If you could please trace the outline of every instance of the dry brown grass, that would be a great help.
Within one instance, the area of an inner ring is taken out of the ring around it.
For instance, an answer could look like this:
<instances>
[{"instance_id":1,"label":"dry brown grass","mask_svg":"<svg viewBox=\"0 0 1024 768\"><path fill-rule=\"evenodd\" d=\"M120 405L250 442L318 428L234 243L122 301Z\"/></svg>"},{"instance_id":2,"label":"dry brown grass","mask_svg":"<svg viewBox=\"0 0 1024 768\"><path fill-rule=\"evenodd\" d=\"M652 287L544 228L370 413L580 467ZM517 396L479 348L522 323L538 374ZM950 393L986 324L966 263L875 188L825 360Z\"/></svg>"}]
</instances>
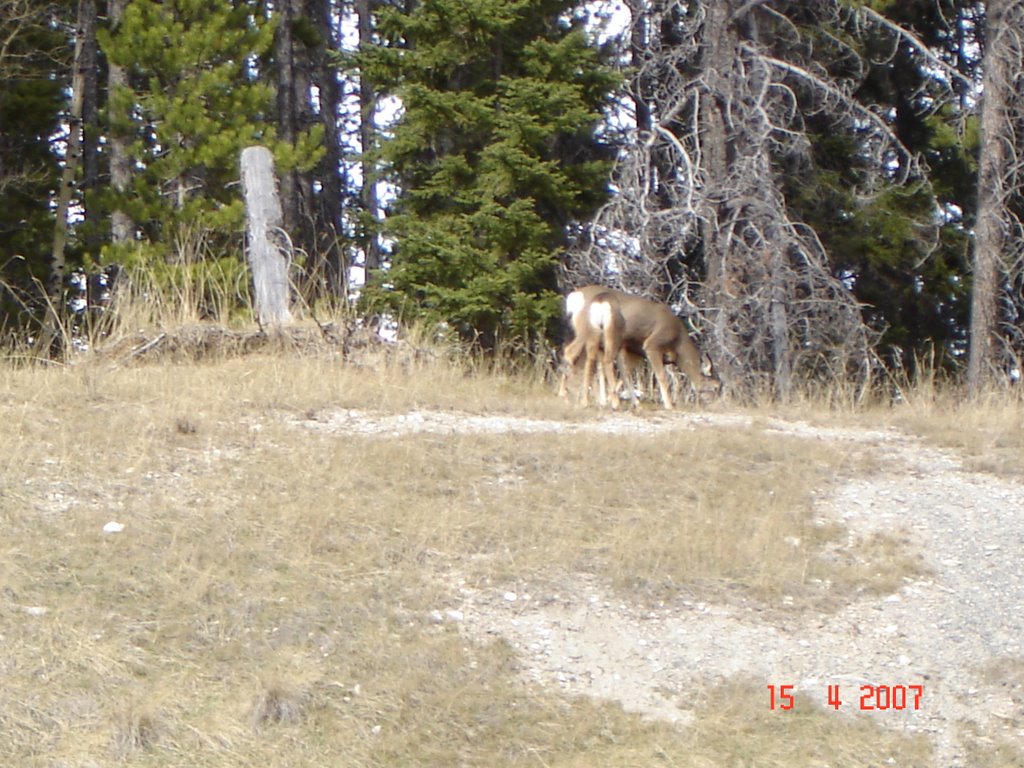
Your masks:
<instances>
[{"instance_id":1,"label":"dry brown grass","mask_svg":"<svg viewBox=\"0 0 1024 768\"><path fill-rule=\"evenodd\" d=\"M1024 753L1009 739L999 736L993 737L989 735L980 733L974 725L963 725L961 738L965 746L965 753L970 765L986 766L986 768L1022 768L1024 764Z\"/></svg>"},{"instance_id":2,"label":"dry brown grass","mask_svg":"<svg viewBox=\"0 0 1024 768\"><path fill-rule=\"evenodd\" d=\"M965 457L965 466L971 470L1018 478L1024 473L1024 391L1006 391L990 393L973 402L965 402L954 394L943 391L928 391L913 395L906 404L894 411L893 421L903 428L956 451Z\"/></svg>"},{"instance_id":3,"label":"dry brown grass","mask_svg":"<svg viewBox=\"0 0 1024 768\"><path fill-rule=\"evenodd\" d=\"M764 706L764 686L750 681L732 680L712 691L703 705L702 714L691 735L701 757L692 766L757 766L761 768L781 768L785 766L875 766L896 765L902 768L924 768L933 764L931 747L924 736L902 737L880 729L869 717L845 715L820 709L818 704L798 695L792 711L772 710Z\"/></svg>"},{"instance_id":4,"label":"dry brown grass","mask_svg":"<svg viewBox=\"0 0 1024 768\"><path fill-rule=\"evenodd\" d=\"M152 766L429 765L818 765L823 733L834 765L880 764L891 754L917 754L918 744L812 709L789 719L767 712L762 686L709 692L690 731L644 722L612 705L562 698L525 685L504 642L478 646L428 616L452 600L452 577L534 584L580 572L595 574L632 600L670 600L692 595L819 607L871 582L876 568L849 571L844 582L816 554L843 532L812 523L810 491L855 468L856 457L793 438L711 429L632 438L546 434L374 437L314 432L300 426L310 415L348 406L394 412L420 407L588 420L557 401L537 375L488 370L440 356L395 360L377 367L341 366L335 358L271 352L194 364L115 365L105 359L62 368L0 367L0 630L1 638L0 752L18 766L148 765ZM102 532L111 519L127 526L119 535Z\"/></svg>"},{"instance_id":5,"label":"dry brown grass","mask_svg":"<svg viewBox=\"0 0 1024 768\"><path fill-rule=\"evenodd\" d=\"M965 469L1018 479L1024 472L1024 386L992 389L972 400L967 398L963 386L931 369L927 361L923 361L918 377L912 382L903 381L886 388L886 392L897 399L860 398L856 391L839 386L825 391L810 384L795 395L793 401L785 406L772 405L768 394L747 410L755 414L762 412L821 425L896 427L907 433L917 435L934 444L952 450L963 458Z\"/></svg>"}]
</instances>

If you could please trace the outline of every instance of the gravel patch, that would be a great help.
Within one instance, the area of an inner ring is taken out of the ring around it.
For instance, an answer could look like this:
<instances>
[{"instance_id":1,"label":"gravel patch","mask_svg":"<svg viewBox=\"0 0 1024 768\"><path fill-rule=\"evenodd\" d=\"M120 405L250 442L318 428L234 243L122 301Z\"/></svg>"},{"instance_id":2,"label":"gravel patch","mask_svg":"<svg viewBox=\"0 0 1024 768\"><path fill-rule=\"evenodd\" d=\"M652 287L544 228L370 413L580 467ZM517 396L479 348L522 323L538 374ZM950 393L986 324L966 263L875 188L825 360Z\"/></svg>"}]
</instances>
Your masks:
<instances>
[{"instance_id":1,"label":"gravel patch","mask_svg":"<svg viewBox=\"0 0 1024 768\"><path fill-rule=\"evenodd\" d=\"M889 430L819 428L805 423L772 419L756 421L756 428L811 439L878 446L884 471L853 479L817 500L820 517L842 521L855 536L900 531L924 557L931 574L886 596L861 598L834 614L799 614L789 618L740 603L727 606L685 601L653 610L622 602L599 582L582 575L546 594L518 594L510 584L474 589L457 580L452 587L457 608L438 615L438 620L457 622L465 634L478 640L500 636L517 649L526 678L566 693L618 700L628 710L686 725L699 690L736 674L764 682L767 709L769 685L790 685L823 708L828 706L830 686L838 686L844 704L835 717L872 703L877 709L867 714L890 727L928 735L936 746L936 765L945 768L968 766L961 739L965 723L1024 747L1024 695L1020 672L1004 680L990 671L1007 663L1020 670L1024 638L1024 485L993 476L966 471L957 456ZM295 424L319 431L376 435L513 433L647 433L714 426L752 428L752 419L725 413L669 414L654 417L619 414L578 423L550 420L423 411L396 416L345 409ZM878 711L884 697L908 696L907 706Z\"/></svg>"}]
</instances>

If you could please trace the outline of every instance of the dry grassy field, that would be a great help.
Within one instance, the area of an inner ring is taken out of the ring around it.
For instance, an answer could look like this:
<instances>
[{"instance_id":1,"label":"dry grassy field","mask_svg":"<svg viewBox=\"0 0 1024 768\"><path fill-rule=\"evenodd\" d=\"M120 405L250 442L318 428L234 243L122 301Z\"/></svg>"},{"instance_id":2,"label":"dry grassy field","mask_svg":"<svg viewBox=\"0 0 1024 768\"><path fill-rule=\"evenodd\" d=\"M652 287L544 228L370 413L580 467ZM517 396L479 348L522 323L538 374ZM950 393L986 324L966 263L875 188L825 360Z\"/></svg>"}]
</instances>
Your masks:
<instances>
[{"instance_id":1,"label":"dry grassy field","mask_svg":"<svg viewBox=\"0 0 1024 768\"><path fill-rule=\"evenodd\" d=\"M145 766L926 766L933 760L927 740L895 733L867 719L837 716L808 704L789 717L768 710L764 680L732 679L699 692L693 725L682 729L626 712L615 703L561 695L524 679L508 643L467 638L456 623L434 619L451 601L452 579L514 583L536 589L582 573L603 583L623 601L657 606L684 599L754 602L770 612L828 612L865 590L883 593L919 566L894 540L876 539L847 548L843 526L814 519L812 501L838 479L876 471L878 458L855 447L714 427L626 435L569 429L604 417L564 405L541 373L491 371L444 355L344 365L334 353L280 348L200 360L97 357L62 366L0 365L0 754L9 766L80 768L118 764ZM927 392L896 410L800 409L801 417L832 423L895 423L949 442L1000 472L1018 472L1021 443L998 408L948 411L937 394ZM400 415L415 411L528 418L563 423L565 431L347 434L307 428L341 408ZM667 418L652 407L630 420Z\"/></svg>"}]
</instances>

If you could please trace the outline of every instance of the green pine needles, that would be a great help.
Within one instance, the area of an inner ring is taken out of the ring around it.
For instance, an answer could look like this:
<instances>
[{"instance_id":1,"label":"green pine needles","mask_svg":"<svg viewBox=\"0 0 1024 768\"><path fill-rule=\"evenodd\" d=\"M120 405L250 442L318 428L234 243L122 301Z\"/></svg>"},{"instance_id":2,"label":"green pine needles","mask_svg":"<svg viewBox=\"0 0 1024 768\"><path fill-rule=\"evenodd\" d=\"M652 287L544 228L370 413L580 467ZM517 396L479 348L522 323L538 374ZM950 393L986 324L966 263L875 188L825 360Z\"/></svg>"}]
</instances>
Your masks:
<instances>
[{"instance_id":1,"label":"green pine needles","mask_svg":"<svg viewBox=\"0 0 1024 768\"><path fill-rule=\"evenodd\" d=\"M110 60L129 69L129 87L109 96L109 131L126 139L135 168L131 188L119 197L112 194L108 204L125 209L150 243L169 245L181 226L240 236L244 211L238 187L240 151L255 142L272 148L280 171L298 167L310 168L323 154L323 130L310 129L292 146L278 140L273 118L274 89L259 70L272 48L275 24L263 17L256 2L220 4L193 0L134 0L127 5L122 22L116 29L98 33L102 50Z\"/></svg>"},{"instance_id":2,"label":"green pine needles","mask_svg":"<svg viewBox=\"0 0 1024 768\"><path fill-rule=\"evenodd\" d=\"M383 232L393 245L386 285L376 284L369 294L408 318L440 323L488 351L500 343L530 348L553 330L559 314L556 269L569 224L592 213L606 197L610 152L595 132L618 77L603 62L569 3L547 0L442 2L420 3L407 14L392 8L381 10L377 24L384 43L362 55L363 73L383 92L397 96L403 107L380 151L386 175L399 189Z\"/></svg>"}]
</instances>

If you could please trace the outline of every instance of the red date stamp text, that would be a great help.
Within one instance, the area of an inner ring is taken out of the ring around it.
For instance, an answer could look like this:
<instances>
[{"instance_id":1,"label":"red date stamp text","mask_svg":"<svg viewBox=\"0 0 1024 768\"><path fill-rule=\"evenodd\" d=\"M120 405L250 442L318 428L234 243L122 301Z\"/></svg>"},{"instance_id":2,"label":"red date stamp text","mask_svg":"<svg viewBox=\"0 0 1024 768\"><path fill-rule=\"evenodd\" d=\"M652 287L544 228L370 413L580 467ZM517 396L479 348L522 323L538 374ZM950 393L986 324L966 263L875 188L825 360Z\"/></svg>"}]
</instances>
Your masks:
<instances>
[{"instance_id":1,"label":"red date stamp text","mask_svg":"<svg viewBox=\"0 0 1024 768\"><path fill-rule=\"evenodd\" d=\"M851 706L862 711L916 711L921 709L924 692L924 685L859 685L859 691L850 693L849 686L842 687L837 684L829 684L827 688L827 705L838 711L845 706ZM769 685L769 709L775 710L791 711L795 706L795 685Z\"/></svg>"}]
</instances>

